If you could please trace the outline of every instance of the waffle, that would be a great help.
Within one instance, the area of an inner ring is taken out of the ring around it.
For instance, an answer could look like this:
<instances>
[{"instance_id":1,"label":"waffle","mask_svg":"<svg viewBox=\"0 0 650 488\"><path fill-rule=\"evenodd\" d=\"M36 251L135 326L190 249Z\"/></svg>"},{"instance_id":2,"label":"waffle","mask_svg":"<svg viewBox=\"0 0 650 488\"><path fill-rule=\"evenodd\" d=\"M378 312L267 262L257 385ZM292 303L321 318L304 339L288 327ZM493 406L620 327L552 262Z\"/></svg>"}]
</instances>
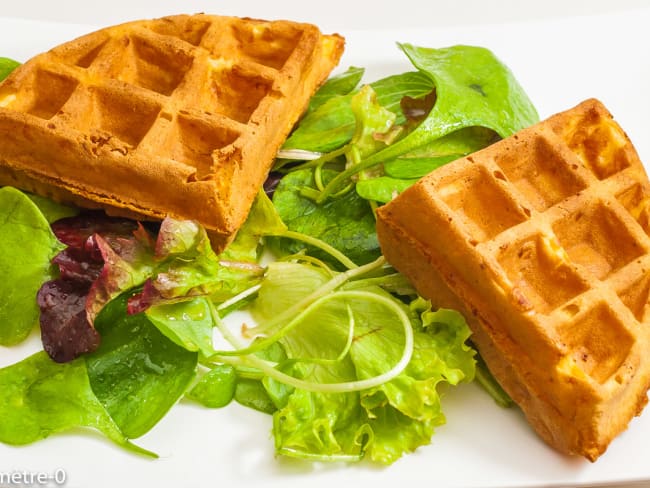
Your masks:
<instances>
[{"instance_id":1,"label":"waffle","mask_svg":"<svg viewBox=\"0 0 650 488\"><path fill-rule=\"evenodd\" d=\"M521 409L538 434L558 451L595 461L646 404L650 378L650 240L649 235L650 188L647 176L629 139L599 101L589 99L574 108L554 116L474 154L437 169L378 211L378 235L386 259L411 280L420 293L440 306L455 307L464 312L473 331L473 340L493 374Z\"/></svg>"},{"instance_id":2,"label":"waffle","mask_svg":"<svg viewBox=\"0 0 650 488\"><path fill-rule=\"evenodd\" d=\"M264 182L277 151L306 106L313 93L339 61L345 42L338 35L324 35L313 25L282 21L268 21L198 14L132 22L106 28L61 45L24 63L0 85L0 185L14 186L58 200L92 208L106 208L110 214L158 220L168 216L199 221L210 232L216 249L224 247L245 219L256 194Z\"/></svg>"}]
</instances>

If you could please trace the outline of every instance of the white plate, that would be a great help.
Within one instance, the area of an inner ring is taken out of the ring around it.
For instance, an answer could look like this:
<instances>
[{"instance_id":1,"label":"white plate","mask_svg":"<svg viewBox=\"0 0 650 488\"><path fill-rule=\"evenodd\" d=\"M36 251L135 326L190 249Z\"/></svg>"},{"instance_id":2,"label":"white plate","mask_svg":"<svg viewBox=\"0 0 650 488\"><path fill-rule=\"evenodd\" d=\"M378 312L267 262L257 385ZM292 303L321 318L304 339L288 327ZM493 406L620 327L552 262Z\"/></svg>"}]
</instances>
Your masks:
<instances>
[{"instance_id":1,"label":"white plate","mask_svg":"<svg viewBox=\"0 0 650 488\"><path fill-rule=\"evenodd\" d=\"M183 486L211 486L278 485L284 488L347 485L403 485L413 481L424 481L430 486L461 486L478 488L604 485L650 479L650 416L648 412L633 421L595 464L557 454L535 436L517 409L501 410L476 385L467 385L450 391L442 403L448 423L439 428L430 445L384 469L369 465L313 464L274 458L270 417L235 405L219 410L206 410L182 401L148 434L137 443L162 455L154 462L121 451L95 433L80 432L56 435L31 446L17 448L0 445L0 474L18 471L52 474L65 469L68 487L156 486L161 488ZM601 99L631 136L642 158L650 162L650 64L647 49L650 44L650 8L620 14L528 23L421 30L341 31L347 38L347 49L339 69L352 65L367 67L367 80L412 69L395 45L396 40L431 47L441 47L459 43L480 45L490 48L510 67L535 103L542 118L568 108L591 96ZM86 26L0 19L0 55L23 60L60 42L91 30ZM12 349L0 348L0 367L21 360L35 343Z\"/></svg>"}]
</instances>

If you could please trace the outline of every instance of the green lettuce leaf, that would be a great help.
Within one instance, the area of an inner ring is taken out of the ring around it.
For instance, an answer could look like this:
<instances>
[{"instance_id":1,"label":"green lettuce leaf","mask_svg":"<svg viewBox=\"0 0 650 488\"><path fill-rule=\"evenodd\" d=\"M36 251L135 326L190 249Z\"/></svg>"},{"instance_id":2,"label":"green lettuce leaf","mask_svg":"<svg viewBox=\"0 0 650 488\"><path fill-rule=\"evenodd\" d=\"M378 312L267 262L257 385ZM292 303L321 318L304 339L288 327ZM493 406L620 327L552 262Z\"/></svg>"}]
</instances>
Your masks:
<instances>
[{"instance_id":1,"label":"green lettuce leaf","mask_svg":"<svg viewBox=\"0 0 650 488\"><path fill-rule=\"evenodd\" d=\"M460 315L452 311L410 310L379 287L372 285L361 287L351 282L353 289L367 291L390 300L408 311L414 331L414 352L405 370L392 380L377 387L359 392L341 393L322 393L296 389L291 392L284 406L274 413L274 433L276 449L280 454L311 459L336 460L355 460L367 456L375 462L390 464L402 455L430 442L434 429L445 421L440 405L440 383L455 385L462 381L472 381L474 374L474 351L465 343L469 336L469 329ZM304 316L299 325L284 334L280 340L296 376L319 383L330 383L361 380L377 376L387 371L400 360L404 345L404 333L402 327L380 302L369 300L355 300L332 297ZM329 278L321 271L308 265L293 263L274 263L269 268L252 308L253 315L262 322L278 313L274 303L294 303L311 293ZM352 311L354 318L354 337L349 344L348 310ZM350 344L349 353L341 357L346 345Z\"/></svg>"},{"instance_id":2,"label":"green lettuce leaf","mask_svg":"<svg viewBox=\"0 0 650 488\"><path fill-rule=\"evenodd\" d=\"M312 97L309 102L308 113L313 111L335 96L339 96L346 95L356 88L364 74L365 69L357 67L349 67L346 71L337 75L330 77L318 90Z\"/></svg>"},{"instance_id":3,"label":"green lettuce leaf","mask_svg":"<svg viewBox=\"0 0 650 488\"><path fill-rule=\"evenodd\" d=\"M20 65L20 63L12 59L4 57L0 57L0 81L2 81L15 69Z\"/></svg>"},{"instance_id":4,"label":"green lettuce leaf","mask_svg":"<svg viewBox=\"0 0 650 488\"><path fill-rule=\"evenodd\" d=\"M171 341L189 351L198 352L207 357L214 353L213 344L213 323L207 299L202 297L174 303L164 303L150 307L145 312L147 318Z\"/></svg>"},{"instance_id":5,"label":"green lettuce leaf","mask_svg":"<svg viewBox=\"0 0 650 488\"><path fill-rule=\"evenodd\" d=\"M426 118L410 134L365 160L368 164L390 160L446 135L463 128L477 126L491 129L503 138L537 122L539 117L532 103L509 69L490 50L480 47L459 45L441 49L423 48L404 43L398 45L417 68L435 84L436 102Z\"/></svg>"},{"instance_id":6,"label":"green lettuce leaf","mask_svg":"<svg viewBox=\"0 0 650 488\"><path fill-rule=\"evenodd\" d=\"M383 168L386 175L395 178L410 179L424 176L435 169L447 163L483 148L496 141L499 137L490 129L474 126L461 129L423 145L410 152L383 164Z\"/></svg>"},{"instance_id":7,"label":"green lettuce leaf","mask_svg":"<svg viewBox=\"0 0 650 488\"><path fill-rule=\"evenodd\" d=\"M124 434L130 438L137 438L150 430L182 396L194 377L197 364L197 353L188 351L169 340L149 321L145 314L127 315L126 310L127 295L123 294L106 305L95 320L95 326L102 336L102 343L95 352L85 356L90 382L94 393Z\"/></svg>"},{"instance_id":8,"label":"green lettuce leaf","mask_svg":"<svg viewBox=\"0 0 650 488\"><path fill-rule=\"evenodd\" d=\"M386 203L390 201L403 191L418 181L418 178L407 179L401 178L394 178L387 176L381 176L369 179L359 180L356 185L356 191L361 197L367 200L374 201L382 203Z\"/></svg>"},{"instance_id":9,"label":"green lettuce leaf","mask_svg":"<svg viewBox=\"0 0 650 488\"><path fill-rule=\"evenodd\" d=\"M237 385L237 376L234 368L230 365L222 364L216 366L201 377L197 383L185 396L199 403L208 408L221 408L229 404L235 396L235 392Z\"/></svg>"},{"instance_id":10,"label":"green lettuce leaf","mask_svg":"<svg viewBox=\"0 0 650 488\"><path fill-rule=\"evenodd\" d=\"M353 191L348 192L342 197L328 201L321 205L302 195L304 188L315 189L313 171L306 169L289 173L282 179L273 196L273 202L278 213L290 230L310 235L324 241L339 250L357 264L366 264L381 255L375 229L375 219L368 202ZM276 251L285 254L292 254L298 252L306 247L303 243L292 240L275 238L268 241ZM330 262L330 256L312 247L307 247L309 254ZM322 171L324 181L329 181L337 172L330 170Z\"/></svg>"},{"instance_id":11,"label":"green lettuce leaf","mask_svg":"<svg viewBox=\"0 0 650 488\"><path fill-rule=\"evenodd\" d=\"M73 216L79 214L79 209L71 206L61 204L36 194L26 193L26 194L39 209L48 222L52 223L60 219Z\"/></svg>"},{"instance_id":12,"label":"green lettuce leaf","mask_svg":"<svg viewBox=\"0 0 650 488\"><path fill-rule=\"evenodd\" d=\"M53 277L55 271L50 264L50 260L64 247L56 238L52 232L48 222L35 204L23 193L11 187L2 187L0 191L0 268L2 275L0 282L0 345L12 345L23 341L38 322L39 311L35 296L43 282Z\"/></svg>"},{"instance_id":13,"label":"green lettuce leaf","mask_svg":"<svg viewBox=\"0 0 650 488\"><path fill-rule=\"evenodd\" d=\"M248 262L256 263L259 260L261 251L260 240L262 236L273 234L281 234L288 229L279 216L271 201L262 189L258 194L253 204L246 221L239 230L233 242L229 244L225 250L220 254L219 259L223 261Z\"/></svg>"},{"instance_id":14,"label":"green lettuce leaf","mask_svg":"<svg viewBox=\"0 0 650 488\"><path fill-rule=\"evenodd\" d=\"M0 441L11 445L22 445L31 443L58 432L68 431L78 427L86 427L96 429L118 445L130 450L149 455L156 456L130 443L96 397L90 385L85 364L82 359L65 364L55 363L43 352L39 352L13 365L0 369Z\"/></svg>"},{"instance_id":15,"label":"green lettuce leaf","mask_svg":"<svg viewBox=\"0 0 650 488\"><path fill-rule=\"evenodd\" d=\"M355 130L355 118L350 105L350 101L356 92L354 91L346 95L333 97L306 116L283 145L283 149L299 149L320 152L328 152L342 146L351 140ZM409 72L401 74L390 76L369 84L375 92L379 104L392 112L396 114L396 124L404 123L405 118L400 109L400 103L403 97L408 96L414 98L422 97L431 92L433 85L428 77L418 72Z\"/></svg>"}]
</instances>

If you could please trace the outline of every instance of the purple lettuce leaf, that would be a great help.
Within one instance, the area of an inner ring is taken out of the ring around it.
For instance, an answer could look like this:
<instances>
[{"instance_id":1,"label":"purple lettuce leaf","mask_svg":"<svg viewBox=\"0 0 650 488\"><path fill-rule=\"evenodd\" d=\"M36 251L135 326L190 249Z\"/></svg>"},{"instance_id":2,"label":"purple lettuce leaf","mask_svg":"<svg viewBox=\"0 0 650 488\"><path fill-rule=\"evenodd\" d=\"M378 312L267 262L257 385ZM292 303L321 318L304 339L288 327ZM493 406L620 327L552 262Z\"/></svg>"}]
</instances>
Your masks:
<instances>
[{"instance_id":1,"label":"purple lettuce leaf","mask_svg":"<svg viewBox=\"0 0 650 488\"><path fill-rule=\"evenodd\" d=\"M38 302L40 310L41 335L44 348L53 360L60 362L68 362L82 354L93 351L99 346L100 337L93 325L94 319L104 305L122 292L140 284L153 273L153 241L139 223L125 219L116 219L94 212L59 220L52 224L53 231L59 240L69 246L55 256L52 262L59 267L60 278L43 284L38 294Z\"/></svg>"},{"instance_id":2,"label":"purple lettuce leaf","mask_svg":"<svg viewBox=\"0 0 650 488\"><path fill-rule=\"evenodd\" d=\"M100 345L100 337L98 333L88 322L86 311L86 297L90 285L81 281L76 281L65 279L59 279L45 282L37 293L37 300L40 311L40 321L42 342L45 350L54 361L61 363L69 362L84 353L93 351Z\"/></svg>"}]
</instances>

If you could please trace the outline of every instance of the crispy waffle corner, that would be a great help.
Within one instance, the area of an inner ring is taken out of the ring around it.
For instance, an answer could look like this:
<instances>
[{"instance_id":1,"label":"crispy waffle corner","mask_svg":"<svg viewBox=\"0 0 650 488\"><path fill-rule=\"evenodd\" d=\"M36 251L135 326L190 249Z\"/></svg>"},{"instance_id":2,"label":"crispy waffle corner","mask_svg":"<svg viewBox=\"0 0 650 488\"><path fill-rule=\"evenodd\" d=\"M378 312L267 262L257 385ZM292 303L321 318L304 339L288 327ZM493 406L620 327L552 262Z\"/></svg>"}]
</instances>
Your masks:
<instances>
[{"instance_id":1,"label":"crispy waffle corner","mask_svg":"<svg viewBox=\"0 0 650 488\"><path fill-rule=\"evenodd\" d=\"M474 154L436 170L378 211L378 233L382 249L389 262L410 279L422 295L437 305L462 309L473 331L472 338L497 380L519 405L538 434L559 451L595 461L635 415L639 415L646 404L650 378L650 239L649 234L650 190L647 175L630 140L601 103L595 100L589 100Z\"/></svg>"},{"instance_id":2,"label":"crispy waffle corner","mask_svg":"<svg viewBox=\"0 0 650 488\"><path fill-rule=\"evenodd\" d=\"M339 61L345 41L338 35L323 35L316 26L286 21L269 21L198 14L132 22L100 30L59 46L24 63L0 85L0 184L13 186L58 200L93 208L103 208L113 214L157 220L168 216L199 221L211 234L215 248L223 248L244 221L255 196L263 184L277 152L313 94Z\"/></svg>"}]
</instances>

